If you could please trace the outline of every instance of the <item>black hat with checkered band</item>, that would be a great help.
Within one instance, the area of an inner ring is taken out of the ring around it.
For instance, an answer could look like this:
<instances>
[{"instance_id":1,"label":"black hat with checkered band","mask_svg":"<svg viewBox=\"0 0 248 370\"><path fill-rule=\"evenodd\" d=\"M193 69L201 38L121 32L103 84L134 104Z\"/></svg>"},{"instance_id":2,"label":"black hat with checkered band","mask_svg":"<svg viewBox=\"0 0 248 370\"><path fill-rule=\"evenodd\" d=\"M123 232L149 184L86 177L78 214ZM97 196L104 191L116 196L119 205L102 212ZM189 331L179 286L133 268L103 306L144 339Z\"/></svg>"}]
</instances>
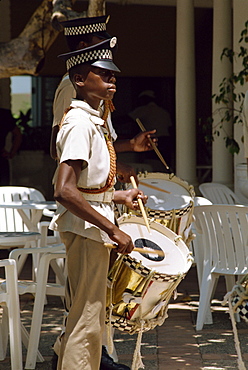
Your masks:
<instances>
[{"instance_id":1,"label":"black hat with checkered band","mask_svg":"<svg viewBox=\"0 0 248 370\"><path fill-rule=\"evenodd\" d=\"M84 64L89 64L93 66L117 72L120 72L119 68L113 63L113 53L116 52L117 46L117 40L116 36L104 41L86 48L59 55L58 57L63 59L66 63L67 70L68 70L77 65Z\"/></svg>"},{"instance_id":2,"label":"black hat with checkered band","mask_svg":"<svg viewBox=\"0 0 248 370\"><path fill-rule=\"evenodd\" d=\"M104 15L105 16L79 18L61 22L61 24L64 28L64 35L66 38L67 44L71 51L76 49L75 45L79 43L80 39L84 36L89 35L96 36L101 39L108 39L112 37L107 33L106 28L110 16Z\"/></svg>"}]
</instances>

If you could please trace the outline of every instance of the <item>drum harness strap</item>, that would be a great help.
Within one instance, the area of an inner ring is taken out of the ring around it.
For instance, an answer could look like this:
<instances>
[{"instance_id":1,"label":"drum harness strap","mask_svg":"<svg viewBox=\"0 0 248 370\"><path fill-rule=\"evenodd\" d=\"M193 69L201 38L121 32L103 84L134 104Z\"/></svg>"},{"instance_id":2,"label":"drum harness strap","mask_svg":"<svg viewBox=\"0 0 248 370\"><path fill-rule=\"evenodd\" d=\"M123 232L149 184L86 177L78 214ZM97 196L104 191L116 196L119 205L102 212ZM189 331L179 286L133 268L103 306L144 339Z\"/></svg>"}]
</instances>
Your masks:
<instances>
[{"instance_id":1,"label":"drum harness strap","mask_svg":"<svg viewBox=\"0 0 248 370\"><path fill-rule=\"evenodd\" d=\"M110 156L110 171L107 179L105 185L101 188L85 188L77 187L80 192L93 195L92 200L94 200L94 194L98 194L105 193L105 192L113 187L115 183L116 171L116 153L110 138L110 133L107 121L108 114L114 110L114 106L112 102L113 101L108 100L104 102L104 110L102 118L104 120L104 124L103 126L108 131L104 135L106 143ZM66 109L59 125L59 128L61 128L66 115L73 107L70 106L70 107Z\"/></svg>"}]
</instances>

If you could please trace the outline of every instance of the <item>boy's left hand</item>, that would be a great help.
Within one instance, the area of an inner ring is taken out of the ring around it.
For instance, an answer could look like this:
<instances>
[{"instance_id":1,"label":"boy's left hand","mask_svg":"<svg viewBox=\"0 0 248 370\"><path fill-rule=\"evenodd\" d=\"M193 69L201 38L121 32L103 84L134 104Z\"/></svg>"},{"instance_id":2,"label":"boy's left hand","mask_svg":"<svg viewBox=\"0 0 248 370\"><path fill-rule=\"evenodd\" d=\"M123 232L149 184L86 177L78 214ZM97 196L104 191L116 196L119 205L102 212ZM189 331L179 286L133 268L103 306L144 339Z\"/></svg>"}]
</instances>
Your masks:
<instances>
[{"instance_id":1,"label":"boy's left hand","mask_svg":"<svg viewBox=\"0 0 248 370\"><path fill-rule=\"evenodd\" d=\"M115 191L114 202L118 204L122 204L126 205L129 209L134 210L138 210L139 208L138 202L137 198L140 198L144 204L146 203L148 198L141 190L137 189L131 189L127 190Z\"/></svg>"}]
</instances>

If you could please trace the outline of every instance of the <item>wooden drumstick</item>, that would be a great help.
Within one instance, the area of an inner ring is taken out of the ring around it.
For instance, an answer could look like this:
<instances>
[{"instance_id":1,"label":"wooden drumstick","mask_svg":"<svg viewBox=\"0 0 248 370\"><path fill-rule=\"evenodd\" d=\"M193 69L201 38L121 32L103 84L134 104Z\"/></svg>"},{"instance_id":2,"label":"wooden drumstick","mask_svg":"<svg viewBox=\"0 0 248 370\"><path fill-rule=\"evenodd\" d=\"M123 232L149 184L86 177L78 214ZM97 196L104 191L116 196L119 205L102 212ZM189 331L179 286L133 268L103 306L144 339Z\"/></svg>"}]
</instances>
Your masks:
<instances>
[{"instance_id":1,"label":"wooden drumstick","mask_svg":"<svg viewBox=\"0 0 248 370\"><path fill-rule=\"evenodd\" d=\"M169 167L163 157L156 145L151 138L148 138L149 141L152 147L163 164L165 165L166 169L169 169ZM147 131L141 122L139 118L136 118L136 121L140 128L142 132L143 132Z\"/></svg>"},{"instance_id":2,"label":"wooden drumstick","mask_svg":"<svg viewBox=\"0 0 248 370\"><path fill-rule=\"evenodd\" d=\"M156 186L152 185L148 183L143 182L139 180L139 184L153 189L158 191L163 192L170 194L172 193L164 189L162 189Z\"/></svg>"},{"instance_id":3,"label":"wooden drumstick","mask_svg":"<svg viewBox=\"0 0 248 370\"><path fill-rule=\"evenodd\" d=\"M155 254L162 257L165 257L165 253L161 250L156 250L148 248L140 248L134 247L133 251L138 252L142 254ZM117 246L113 244L109 243L104 243L104 246L108 248L115 249Z\"/></svg>"},{"instance_id":4,"label":"wooden drumstick","mask_svg":"<svg viewBox=\"0 0 248 370\"><path fill-rule=\"evenodd\" d=\"M144 220L147 228L148 232L151 233L150 228L150 224L149 226L148 220L145 209L144 210L144 206L142 200L139 198L137 198L139 206L140 209ZM133 176L131 176L130 179L131 183L133 187L133 188L137 189L137 185Z\"/></svg>"}]
</instances>

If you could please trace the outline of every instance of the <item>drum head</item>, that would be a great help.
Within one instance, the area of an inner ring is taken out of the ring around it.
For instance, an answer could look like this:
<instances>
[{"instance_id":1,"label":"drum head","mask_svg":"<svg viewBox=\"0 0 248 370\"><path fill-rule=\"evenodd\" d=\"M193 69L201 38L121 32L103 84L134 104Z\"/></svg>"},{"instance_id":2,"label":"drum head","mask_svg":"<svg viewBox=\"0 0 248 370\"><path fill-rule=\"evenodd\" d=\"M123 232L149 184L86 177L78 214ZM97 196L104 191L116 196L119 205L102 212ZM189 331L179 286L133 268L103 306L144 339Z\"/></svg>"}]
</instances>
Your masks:
<instances>
[{"instance_id":1,"label":"drum head","mask_svg":"<svg viewBox=\"0 0 248 370\"><path fill-rule=\"evenodd\" d=\"M192 197L187 186L188 184L184 182L175 176L170 179L168 174L161 174L151 173L146 176L139 175L138 177L141 182L139 185L139 189L143 191L148 197L148 200L146 204L147 207L153 210L165 210L180 209L184 208L189 204L192 199ZM162 189L160 190L162 191L154 189L156 188Z\"/></svg>"},{"instance_id":2,"label":"drum head","mask_svg":"<svg viewBox=\"0 0 248 370\"><path fill-rule=\"evenodd\" d=\"M181 239L176 242L174 241L178 239L178 235L166 227L156 222L151 222L150 225L151 232L149 233L144 223L143 218L135 216L128 217L122 216L118 221L120 229L131 236L133 242L136 247L162 251L165 256L160 256L156 254L147 253L145 254L134 251L130 254L131 257L140 262L145 266L162 274L174 275L186 273L190 267L191 264L188 257L189 251L186 245Z\"/></svg>"}]
</instances>

